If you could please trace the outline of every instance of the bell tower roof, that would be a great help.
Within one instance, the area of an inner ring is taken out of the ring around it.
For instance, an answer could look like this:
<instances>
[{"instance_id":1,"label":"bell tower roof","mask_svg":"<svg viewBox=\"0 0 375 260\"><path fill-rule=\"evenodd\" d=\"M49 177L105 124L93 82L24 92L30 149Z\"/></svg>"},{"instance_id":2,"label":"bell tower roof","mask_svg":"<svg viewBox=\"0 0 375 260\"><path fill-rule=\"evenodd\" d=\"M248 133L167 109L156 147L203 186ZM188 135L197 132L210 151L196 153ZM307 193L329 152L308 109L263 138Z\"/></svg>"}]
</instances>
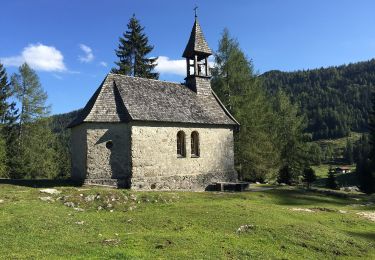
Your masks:
<instances>
[{"instance_id":1,"label":"bell tower roof","mask_svg":"<svg viewBox=\"0 0 375 260\"><path fill-rule=\"evenodd\" d=\"M197 17L195 17L195 21L191 32L189 40L183 53L182 57L187 58L191 58L195 56L193 55L197 55L201 57L206 57L211 56L212 52L207 43L205 39L202 31L198 21Z\"/></svg>"}]
</instances>

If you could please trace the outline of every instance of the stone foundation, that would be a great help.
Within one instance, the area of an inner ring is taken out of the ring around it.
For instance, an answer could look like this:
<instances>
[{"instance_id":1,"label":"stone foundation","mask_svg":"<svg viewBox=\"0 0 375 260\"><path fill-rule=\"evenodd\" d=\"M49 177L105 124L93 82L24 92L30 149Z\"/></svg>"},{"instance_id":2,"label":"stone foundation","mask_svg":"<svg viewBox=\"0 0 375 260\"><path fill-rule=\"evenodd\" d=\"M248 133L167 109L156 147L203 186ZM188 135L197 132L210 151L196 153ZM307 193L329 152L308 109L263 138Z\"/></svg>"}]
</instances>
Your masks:
<instances>
[{"instance_id":1,"label":"stone foundation","mask_svg":"<svg viewBox=\"0 0 375 260\"><path fill-rule=\"evenodd\" d=\"M84 185L88 185L105 186L119 188L129 188L130 186L130 185L127 180L121 179L85 179L83 183Z\"/></svg>"},{"instance_id":2,"label":"stone foundation","mask_svg":"<svg viewBox=\"0 0 375 260\"><path fill-rule=\"evenodd\" d=\"M233 172L209 173L207 174L189 175L161 176L144 178L133 178L132 180L131 189L136 190L160 190L164 191L169 190L194 191L203 191L207 189L211 184L218 182L233 182L237 181L237 174L234 170Z\"/></svg>"}]
</instances>

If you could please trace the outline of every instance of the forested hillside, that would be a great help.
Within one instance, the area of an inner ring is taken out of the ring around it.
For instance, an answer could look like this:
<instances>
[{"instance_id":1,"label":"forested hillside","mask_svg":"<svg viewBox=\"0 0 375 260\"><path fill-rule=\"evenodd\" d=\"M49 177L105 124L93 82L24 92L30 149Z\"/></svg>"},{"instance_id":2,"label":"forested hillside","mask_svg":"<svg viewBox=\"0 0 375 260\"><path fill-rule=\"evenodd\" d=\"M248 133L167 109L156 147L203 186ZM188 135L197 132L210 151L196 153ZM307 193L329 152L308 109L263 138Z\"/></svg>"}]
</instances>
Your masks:
<instances>
[{"instance_id":1,"label":"forested hillside","mask_svg":"<svg viewBox=\"0 0 375 260\"><path fill-rule=\"evenodd\" d=\"M307 131L312 133L314 139L343 137L348 135L349 131L357 131L362 132L367 131L368 114L371 106L371 89L375 84L375 58L369 61L333 67L302 71L291 72L271 71L264 73L261 77L266 88L271 92L281 89L289 95L293 103L296 103L300 108L302 113L307 115L308 121Z\"/></svg>"}]
</instances>

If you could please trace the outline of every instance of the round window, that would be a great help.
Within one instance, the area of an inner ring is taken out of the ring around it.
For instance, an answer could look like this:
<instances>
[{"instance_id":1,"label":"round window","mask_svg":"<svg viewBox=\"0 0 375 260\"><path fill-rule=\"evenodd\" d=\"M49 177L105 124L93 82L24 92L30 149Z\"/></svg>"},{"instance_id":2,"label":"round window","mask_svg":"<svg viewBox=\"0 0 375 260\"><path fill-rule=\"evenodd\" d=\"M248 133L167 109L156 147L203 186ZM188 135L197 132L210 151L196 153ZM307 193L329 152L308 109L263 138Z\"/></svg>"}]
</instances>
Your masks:
<instances>
[{"instance_id":1,"label":"round window","mask_svg":"<svg viewBox=\"0 0 375 260\"><path fill-rule=\"evenodd\" d=\"M113 146L113 142L111 141L107 141L106 143L106 147L107 149L111 149Z\"/></svg>"}]
</instances>

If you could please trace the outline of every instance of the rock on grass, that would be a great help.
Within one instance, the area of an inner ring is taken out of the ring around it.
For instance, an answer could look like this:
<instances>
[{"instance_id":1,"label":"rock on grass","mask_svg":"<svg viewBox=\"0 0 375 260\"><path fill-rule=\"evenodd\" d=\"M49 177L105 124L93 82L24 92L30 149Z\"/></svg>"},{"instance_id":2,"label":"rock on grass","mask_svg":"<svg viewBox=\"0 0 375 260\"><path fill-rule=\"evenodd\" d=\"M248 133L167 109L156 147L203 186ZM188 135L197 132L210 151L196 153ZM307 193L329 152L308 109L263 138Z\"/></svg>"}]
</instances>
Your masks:
<instances>
[{"instance_id":1,"label":"rock on grass","mask_svg":"<svg viewBox=\"0 0 375 260\"><path fill-rule=\"evenodd\" d=\"M62 192L57 190L57 189L50 188L46 188L48 189L44 189L40 190L40 192L49 194L53 195L55 194L59 194Z\"/></svg>"},{"instance_id":2,"label":"rock on grass","mask_svg":"<svg viewBox=\"0 0 375 260\"><path fill-rule=\"evenodd\" d=\"M362 216L362 217L374 222L375 222L375 212L359 212L355 214L359 215Z\"/></svg>"}]
</instances>

